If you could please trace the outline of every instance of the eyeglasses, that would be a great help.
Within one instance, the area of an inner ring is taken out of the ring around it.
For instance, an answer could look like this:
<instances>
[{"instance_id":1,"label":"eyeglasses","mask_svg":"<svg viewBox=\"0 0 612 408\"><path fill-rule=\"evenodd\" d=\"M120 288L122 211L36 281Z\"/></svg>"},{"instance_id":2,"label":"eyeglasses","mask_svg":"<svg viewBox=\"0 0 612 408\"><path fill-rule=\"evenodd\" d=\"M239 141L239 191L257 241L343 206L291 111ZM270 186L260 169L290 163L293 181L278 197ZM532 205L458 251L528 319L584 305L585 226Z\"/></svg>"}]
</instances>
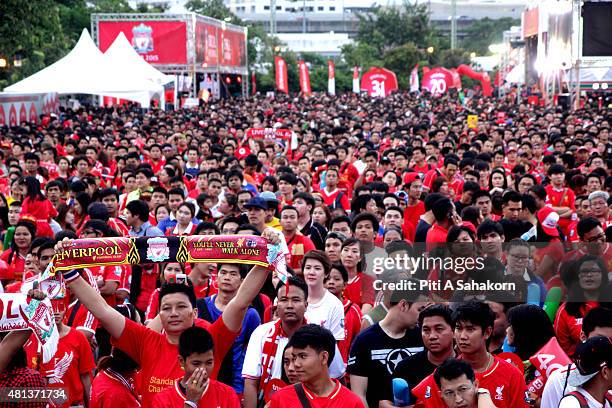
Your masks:
<instances>
[{"instance_id":1,"label":"eyeglasses","mask_svg":"<svg viewBox=\"0 0 612 408\"><path fill-rule=\"evenodd\" d=\"M586 270L581 270L579 271L579 275L583 276L592 275L602 274L602 270L598 269L588 269Z\"/></svg>"},{"instance_id":2,"label":"eyeglasses","mask_svg":"<svg viewBox=\"0 0 612 408\"><path fill-rule=\"evenodd\" d=\"M529 256L521 256L513 254L508 254L517 260L518 261L523 261L523 262L528 260L529 258Z\"/></svg>"},{"instance_id":3,"label":"eyeglasses","mask_svg":"<svg viewBox=\"0 0 612 408\"><path fill-rule=\"evenodd\" d=\"M470 391L473 389L473 385L463 385L459 387L458 387L456 391L451 390L443 391L442 395L444 399L449 400L453 399L457 396L455 395L460 395L463 397Z\"/></svg>"}]
</instances>

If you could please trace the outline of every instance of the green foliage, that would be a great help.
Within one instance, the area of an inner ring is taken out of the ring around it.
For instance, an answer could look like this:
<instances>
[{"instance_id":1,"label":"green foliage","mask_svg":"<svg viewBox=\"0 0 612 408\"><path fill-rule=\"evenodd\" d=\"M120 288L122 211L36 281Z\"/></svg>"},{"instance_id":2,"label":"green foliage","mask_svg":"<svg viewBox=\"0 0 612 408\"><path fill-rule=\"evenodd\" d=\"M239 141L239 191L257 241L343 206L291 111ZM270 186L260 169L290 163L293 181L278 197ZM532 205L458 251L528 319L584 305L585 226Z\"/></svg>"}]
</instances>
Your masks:
<instances>
[{"instance_id":1,"label":"green foliage","mask_svg":"<svg viewBox=\"0 0 612 408\"><path fill-rule=\"evenodd\" d=\"M462 49L446 49L439 52L436 57L436 64L448 68L455 68L462 64L470 64L471 60L470 53Z\"/></svg>"},{"instance_id":2,"label":"green foliage","mask_svg":"<svg viewBox=\"0 0 612 408\"><path fill-rule=\"evenodd\" d=\"M459 45L469 51L475 52L479 55L489 55L490 53L488 49L489 45L502 42L503 38L503 32L510 29L511 26L520 25L520 19L507 18L509 17L494 20L487 17L476 21L466 29L466 35L462 40Z\"/></svg>"},{"instance_id":3,"label":"green foliage","mask_svg":"<svg viewBox=\"0 0 612 408\"><path fill-rule=\"evenodd\" d=\"M229 22L236 24L243 24L241 20L231 12L229 8L224 4L223 0L190 0L185 3L185 8L191 11L213 18L220 20L229 19Z\"/></svg>"},{"instance_id":4,"label":"green foliage","mask_svg":"<svg viewBox=\"0 0 612 408\"><path fill-rule=\"evenodd\" d=\"M394 48L387 53L384 58L384 67L389 69L395 73L398 79L398 85L401 89L405 89L409 87L409 79L410 73L414 66L422 57L422 53L414 43L409 42Z\"/></svg>"}]
</instances>

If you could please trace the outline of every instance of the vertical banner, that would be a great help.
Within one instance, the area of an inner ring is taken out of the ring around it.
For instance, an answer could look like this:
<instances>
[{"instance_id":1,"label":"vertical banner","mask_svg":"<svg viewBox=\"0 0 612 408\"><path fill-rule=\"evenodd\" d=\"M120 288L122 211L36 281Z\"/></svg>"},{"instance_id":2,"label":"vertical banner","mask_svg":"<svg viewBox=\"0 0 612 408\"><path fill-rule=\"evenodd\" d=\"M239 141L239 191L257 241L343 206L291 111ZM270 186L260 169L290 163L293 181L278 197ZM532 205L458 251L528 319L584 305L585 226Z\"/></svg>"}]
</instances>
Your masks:
<instances>
[{"instance_id":1,"label":"vertical banner","mask_svg":"<svg viewBox=\"0 0 612 408\"><path fill-rule=\"evenodd\" d=\"M252 72L251 79L252 96L253 95L255 95L257 91L256 88L256 76L255 72Z\"/></svg>"},{"instance_id":2,"label":"vertical banner","mask_svg":"<svg viewBox=\"0 0 612 408\"><path fill-rule=\"evenodd\" d=\"M331 95L335 95L335 68L334 63L332 60L328 60L328 93Z\"/></svg>"},{"instance_id":3,"label":"vertical banner","mask_svg":"<svg viewBox=\"0 0 612 408\"><path fill-rule=\"evenodd\" d=\"M354 68L353 77L353 92L356 93L360 93L360 88L359 73L359 69L356 65Z\"/></svg>"},{"instance_id":4,"label":"vertical banner","mask_svg":"<svg viewBox=\"0 0 612 408\"><path fill-rule=\"evenodd\" d=\"M410 77L410 92L418 92L419 90L419 83L418 70L419 64L417 63L411 72Z\"/></svg>"},{"instance_id":5,"label":"vertical banner","mask_svg":"<svg viewBox=\"0 0 612 408\"><path fill-rule=\"evenodd\" d=\"M308 67L304 61L300 60L298 63L300 87L301 91L304 96L310 96L312 92L311 93L311 88L309 74Z\"/></svg>"},{"instance_id":6,"label":"vertical banner","mask_svg":"<svg viewBox=\"0 0 612 408\"><path fill-rule=\"evenodd\" d=\"M279 56L275 56L275 66L276 88L280 92L288 93L288 87L287 68L286 63L283 58Z\"/></svg>"}]
</instances>

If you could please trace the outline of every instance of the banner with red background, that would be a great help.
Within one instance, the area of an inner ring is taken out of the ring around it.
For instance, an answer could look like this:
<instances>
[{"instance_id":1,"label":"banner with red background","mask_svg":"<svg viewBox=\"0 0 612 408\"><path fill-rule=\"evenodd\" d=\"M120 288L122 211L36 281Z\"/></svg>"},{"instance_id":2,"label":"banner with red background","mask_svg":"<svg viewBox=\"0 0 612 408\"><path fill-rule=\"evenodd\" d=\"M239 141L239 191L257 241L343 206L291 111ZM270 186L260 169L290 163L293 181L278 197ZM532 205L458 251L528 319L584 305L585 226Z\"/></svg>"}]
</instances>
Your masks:
<instances>
[{"instance_id":1,"label":"banner with red background","mask_svg":"<svg viewBox=\"0 0 612 408\"><path fill-rule=\"evenodd\" d=\"M227 29L221 29L219 28L217 32L218 46L218 55L219 65L230 67L244 67L247 65L246 60L246 39L244 32Z\"/></svg>"},{"instance_id":2,"label":"banner with red background","mask_svg":"<svg viewBox=\"0 0 612 408\"><path fill-rule=\"evenodd\" d=\"M23 122L28 121L38 123L40 114L47 114L58 111L59 107L59 101L57 93L49 93L47 94L32 94L24 95L16 94L0 96L0 126L5 125L16 126Z\"/></svg>"},{"instance_id":3,"label":"banner with red background","mask_svg":"<svg viewBox=\"0 0 612 408\"><path fill-rule=\"evenodd\" d=\"M196 25L195 29L196 37L195 43L196 49L196 63L201 66L207 67L216 66L219 60L218 57L217 28L214 26L201 21L196 21Z\"/></svg>"},{"instance_id":4,"label":"banner with red background","mask_svg":"<svg viewBox=\"0 0 612 408\"><path fill-rule=\"evenodd\" d=\"M299 76L300 88L303 95L307 96L311 95L311 87L308 67L304 61L300 60L298 63Z\"/></svg>"},{"instance_id":5,"label":"banner with red background","mask_svg":"<svg viewBox=\"0 0 612 408\"><path fill-rule=\"evenodd\" d=\"M385 97L398 89L398 85L396 75L391 71L383 68L373 67L361 77L361 91L367 91L370 96L375 97Z\"/></svg>"},{"instance_id":6,"label":"banner with red background","mask_svg":"<svg viewBox=\"0 0 612 408\"><path fill-rule=\"evenodd\" d=\"M119 33L123 31L127 38L131 43L136 51L148 62L152 64L187 64L187 27L185 21L100 21L98 26L99 38L99 47L103 53L108 49Z\"/></svg>"},{"instance_id":7,"label":"banner with red background","mask_svg":"<svg viewBox=\"0 0 612 408\"><path fill-rule=\"evenodd\" d=\"M276 87L279 92L283 92L288 93L287 65L283 58L279 56L275 56L274 63L275 61L275 71Z\"/></svg>"}]
</instances>

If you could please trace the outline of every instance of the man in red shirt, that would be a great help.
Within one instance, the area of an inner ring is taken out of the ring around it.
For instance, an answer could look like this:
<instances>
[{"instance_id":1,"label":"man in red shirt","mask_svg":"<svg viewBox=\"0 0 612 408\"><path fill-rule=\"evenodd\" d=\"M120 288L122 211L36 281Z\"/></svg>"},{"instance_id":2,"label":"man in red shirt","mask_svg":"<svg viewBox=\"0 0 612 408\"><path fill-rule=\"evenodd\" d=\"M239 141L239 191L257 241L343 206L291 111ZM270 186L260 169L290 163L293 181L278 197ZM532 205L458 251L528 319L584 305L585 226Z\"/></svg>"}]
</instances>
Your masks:
<instances>
[{"instance_id":1,"label":"man in red shirt","mask_svg":"<svg viewBox=\"0 0 612 408\"><path fill-rule=\"evenodd\" d=\"M160 291L160 311L159 316L163 335L127 319L107 304L101 296L84 280L79 275L76 270L62 273L69 288L87 309L94 315L113 338L113 345L121 349L140 365L142 374L142 406L151 406L155 394L174 384L174 379L184 374L177 360L178 349L177 345L181 333L196 323L197 310L195 307L196 301L192 286L175 283L165 284ZM243 319L251 302L259 292L267 277L268 269L256 265L246 277L237 294L226 307L222 317L213 324L198 320L197 324L207 329L212 336L215 349L214 355L217 363L211 374L211 378L216 378L220 364L240 330ZM268 229L261 235L274 245L281 239L274 230ZM57 249L61 251L64 246L71 244L68 239L58 244Z\"/></svg>"},{"instance_id":2,"label":"man in red shirt","mask_svg":"<svg viewBox=\"0 0 612 408\"><path fill-rule=\"evenodd\" d=\"M404 184L405 188L408 188L408 202L404 211L404 226L410 223L415 231L420 218L425 212L424 202L420 199L423 191L423 185L422 180L417 173L407 173L404 177ZM409 237L413 242L415 237Z\"/></svg>"},{"instance_id":3,"label":"man in red shirt","mask_svg":"<svg viewBox=\"0 0 612 408\"><path fill-rule=\"evenodd\" d=\"M461 219L455 210L453 202L448 198L443 198L437 202L435 206L432 210L435 219L434 223L427 233L426 240L426 248L429 253L439 245L445 244L448 232L451 227L460 223Z\"/></svg>"},{"instance_id":4,"label":"man in red shirt","mask_svg":"<svg viewBox=\"0 0 612 408\"><path fill-rule=\"evenodd\" d=\"M478 383L473 370L469 364L463 361L452 358L449 358L435 371L434 378L438 387L439 387L442 398L447 407L452 408L456 408L460 407L465 408L494 407L490 392L485 388L478 388Z\"/></svg>"},{"instance_id":5,"label":"man in red shirt","mask_svg":"<svg viewBox=\"0 0 612 408\"><path fill-rule=\"evenodd\" d=\"M305 406L301 401L307 401L312 408L363 408L364 404L357 396L337 380L331 378L329 374L329 367L336 351L336 342L332 332L318 325L308 324L297 330L290 339L287 346L292 348L290 365L294 366L300 382L296 384L283 388L274 394L270 402L270 408L291 408Z\"/></svg>"},{"instance_id":6,"label":"man in red shirt","mask_svg":"<svg viewBox=\"0 0 612 408\"><path fill-rule=\"evenodd\" d=\"M178 349L178 361L185 371L183 376L175 380L173 385L155 395L152 404L152 408L182 408L186 406L193 408L199 407L204 408L212 407L223 408L240 408L240 401L232 388L211 378L215 363L213 338L207 330L199 327L190 327L180 335Z\"/></svg>"},{"instance_id":7,"label":"man in red shirt","mask_svg":"<svg viewBox=\"0 0 612 408\"><path fill-rule=\"evenodd\" d=\"M301 234L298 230L298 210L292 206L285 206L282 210L280 216L280 222L283 234L287 243L291 257L288 265L295 271L300 271L302 267L301 263L305 254L316 249L312 241L308 237Z\"/></svg>"},{"instance_id":8,"label":"man in red shirt","mask_svg":"<svg viewBox=\"0 0 612 408\"><path fill-rule=\"evenodd\" d=\"M325 182L326 184L324 188L320 189L320 194L322 195L325 205L333 209L342 207L345 211L350 211L350 206L347 195L339 189L337 187L339 179L338 171L335 169L327 169L325 177Z\"/></svg>"},{"instance_id":9,"label":"man in red shirt","mask_svg":"<svg viewBox=\"0 0 612 408\"><path fill-rule=\"evenodd\" d=\"M564 166L559 164L554 164L549 168L548 173L551 183L545 187L547 195L547 204L551 206L559 215L559 226L561 227L565 234L567 234L567 228L570 224L575 211L575 195L572 189L564 186L565 182L566 170Z\"/></svg>"},{"instance_id":10,"label":"man in red shirt","mask_svg":"<svg viewBox=\"0 0 612 408\"><path fill-rule=\"evenodd\" d=\"M489 353L487 349L487 342L493 331L495 315L487 303L475 301L471 301L458 306L453 317L455 322L455 339L460 355L460 359L468 363L474 371L480 387L488 389L496 408L523 408L528 406L524 400L526 387L524 379L519 370L508 362ZM413 388L412 392L418 399L417 404L421 403L425 408L443 408L447 407L443 400L438 386L432 374L424 379L420 384Z\"/></svg>"},{"instance_id":11,"label":"man in red shirt","mask_svg":"<svg viewBox=\"0 0 612 408\"><path fill-rule=\"evenodd\" d=\"M442 176L446 178L450 192L450 197L454 198L459 197L462 191L463 181L457 177L458 165L458 158L453 154L449 154L444 159L444 164L442 169L434 169L428 172L425 176L423 184L430 191L434 180L438 177Z\"/></svg>"}]
</instances>

